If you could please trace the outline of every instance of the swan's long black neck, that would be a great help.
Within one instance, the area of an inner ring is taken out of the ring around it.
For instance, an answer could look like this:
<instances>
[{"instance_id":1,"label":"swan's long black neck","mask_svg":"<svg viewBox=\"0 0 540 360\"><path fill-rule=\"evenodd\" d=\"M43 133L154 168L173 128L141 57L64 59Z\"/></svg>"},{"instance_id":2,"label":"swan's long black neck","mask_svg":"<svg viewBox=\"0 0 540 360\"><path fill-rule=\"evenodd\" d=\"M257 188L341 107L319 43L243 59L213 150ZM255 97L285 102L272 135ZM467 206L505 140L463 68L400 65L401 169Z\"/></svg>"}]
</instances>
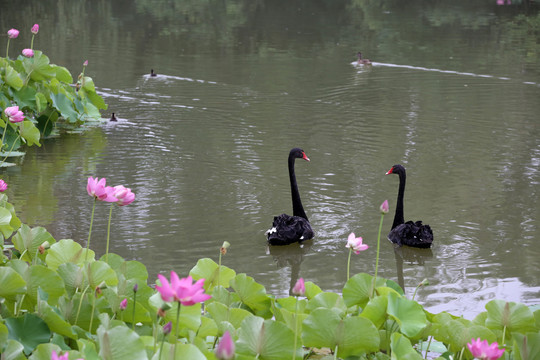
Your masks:
<instances>
[{"instance_id":1,"label":"swan's long black neck","mask_svg":"<svg viewBox=\"0 0 540 360\"><path fill-rule=\"evenodd\" d=\"M308 220L306 215L301 201L296 179L294 167L295 163L295 156L289 156L288 161L289 174L290 180L293 209L293 215L298 216L304 218Z\"/></svg>"},{"instance_id":2,"label":"swan's long black neck","mask_svg":"<svg viewBox=\"0 0 540 360\"><path fill-rule=\"evenodd\" d=\"M403 206L405 188L406 182L406 176L405 172L398 173L399 177L399 189L398 194L395 214L392 229L404 223L404 204Z\"/></svg>"}]
</instances>

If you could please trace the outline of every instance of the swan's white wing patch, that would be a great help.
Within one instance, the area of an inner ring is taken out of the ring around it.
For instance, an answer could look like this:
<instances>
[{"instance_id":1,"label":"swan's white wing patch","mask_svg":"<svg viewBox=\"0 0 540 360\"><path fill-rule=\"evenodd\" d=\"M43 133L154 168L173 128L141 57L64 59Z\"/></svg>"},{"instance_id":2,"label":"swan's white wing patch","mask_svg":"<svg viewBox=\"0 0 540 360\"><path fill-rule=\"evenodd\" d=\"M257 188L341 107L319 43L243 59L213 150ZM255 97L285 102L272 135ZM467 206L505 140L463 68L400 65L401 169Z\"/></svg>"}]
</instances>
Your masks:
<instances>
[{"instance_id":1,"label":"swan's white wing patch","mask_svg":"<svg viewBox=\"0 0 540 360\"><path fill-rule=\"evenodd\" d=\"M276 227L272 227L272 228L266 231L266 235L269 235L277 232L277 231Z\"/></svg>"}]
</instances>

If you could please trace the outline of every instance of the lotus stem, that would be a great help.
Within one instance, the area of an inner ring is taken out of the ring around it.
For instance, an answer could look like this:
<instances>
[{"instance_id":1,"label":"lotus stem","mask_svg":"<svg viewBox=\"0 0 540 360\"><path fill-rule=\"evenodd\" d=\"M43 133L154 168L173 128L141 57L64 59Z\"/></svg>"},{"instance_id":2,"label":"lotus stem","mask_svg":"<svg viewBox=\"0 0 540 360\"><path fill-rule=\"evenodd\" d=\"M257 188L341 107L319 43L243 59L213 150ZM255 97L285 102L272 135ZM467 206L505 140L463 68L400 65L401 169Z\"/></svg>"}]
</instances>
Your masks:
<instances>
[{"instance_id":1,"label":"lotus stem","mask_svg":"<svg viewBox=\"0 0 540 360\"><path fill-rule=\"evenodd\" d=\"M92 331L93 317L94 319L95 303L96 302L95 300L97 295L95 291L93 298L92 307L91 317L88 331L91 333Z\"/></svg>"},{"instance_id":2,"label":"lotus stem","mask_svg":"<svg viewBox=\"0 0 540 360\"><path fill-rule=\"evenodd\" d=\"M373 281L373 285L371 291L371 298L373 297L378 273L378 268L380 249L380 240L383 222L384 217L384 213L381 213L381 218L379 226L377 242L376 264L375 269L375 275Z\"/></svg>"},{"instance_id":3,"label":"lotus stem","mask_svg":"<svg viewBox=\"0 0 540 360\"><path fill-rule=\"evenodd\" d=\"M114 203L111 203L109 215L107 231L106 248L106 253L105 262L109 263L108 262L109 245L110 233L110 229L112 214L113 207Z\"/></svg>"},{"instance_id":4,"label":"lotus stem","mask_svg":"<svg viewBox=\"0 0 540 360\"><path fill-rule=\"evenodd\" d=\"M295 358L297 345L298 329L298 304L299 300L297 296L296 298L295 313L295 318L294 316L295 321L295 325L294 336L295 334L293 351L292 360L296 359Z\"/></svg>"},{"instance_id":5,"label":"lotus stem","mask_svg":"<svg viewBox=\"0 0 540 360\"><path fill-rule=\"evenodd\" d=\"M352 248L349 248L349 252L347 266L347 280L349 280L350 276L350 265L352 250Z\"/></svg>"},{"instance_id":6,"label":"lotus stem","mask_svg":"<svg viewBox=\"0 0 540 360\"><path fill-rule=\"evenodd\" d=\"M89 234L87 242L87 246L85 256L85 262L87 262L88 252L89 252L89 248L91 237L92 228L94 216L95 208L97 199L98 198L94 197L93 207L92 208L90 225L89 230Z\"/></svg>"}]
</instances>

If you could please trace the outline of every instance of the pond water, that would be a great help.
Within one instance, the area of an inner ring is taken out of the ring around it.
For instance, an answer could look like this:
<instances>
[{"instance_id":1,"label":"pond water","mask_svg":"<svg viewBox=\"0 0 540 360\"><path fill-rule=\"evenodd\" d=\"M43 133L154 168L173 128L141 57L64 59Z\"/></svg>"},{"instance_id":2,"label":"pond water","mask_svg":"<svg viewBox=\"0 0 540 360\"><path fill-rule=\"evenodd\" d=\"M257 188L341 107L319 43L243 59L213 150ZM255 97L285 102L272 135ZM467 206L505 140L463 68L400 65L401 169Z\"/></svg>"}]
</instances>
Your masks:
<instances>
[{"instance_id":1,"label":"pond water","mask_svg":"<svg viewBox=\"0 0 540 360\"><path fill-rule=\"evenodd\" d=\"M22 35L12 44L10 55L27 47L31 25L41 24L34 47L45 52L53 63L67 66L76 78L85 59L90 62L85 74L92 77L109 107L103 117L115 112L120 121L78 133L46 139L41 147L29 148L20 166L1 171L9 187L7 192L22 220L32 226L45 226L57 240L70 238L86 244L92 203L85 189L88 176L106 177L110 185L124 184L137 194L135 203L113 210L111 251L148 266L151 284L159 273L174 270L184 277L201 256L216 259L223 240L232 244L223 264L253 277L275 296L286 296L298 275L328 291L341 291L346 280L347 236L353 231L371 247L352 259L351 272L374 272L380 204L388 198L391 212L384 220L378 275L398 281L410 296L425 277L431 283L415 296L429 311L446 311L472 318L493 298L536 304L540 298L539 195L540 181L540 17L533 1L499 6L496 1L297 1L293 2L245 1L31 1L1 2L0 29L18 28ZM312 162L297 161L296 170L302 200L316 234L314 240L300 246L267 248L264 234L276 214L292 212L287 170L287 154L292 147L302 147ZM431 250L396 248L385 239L393 220L399 178L384 175L396 162L406 166L405 220L422 220L432 226L436 238ZM99 255L104 253L109 206L97 203L91 246ZM374 64L360 69L351 64L359 50ZM150 68L159 76L149 77Z\"/></svg>"}]
</instances>

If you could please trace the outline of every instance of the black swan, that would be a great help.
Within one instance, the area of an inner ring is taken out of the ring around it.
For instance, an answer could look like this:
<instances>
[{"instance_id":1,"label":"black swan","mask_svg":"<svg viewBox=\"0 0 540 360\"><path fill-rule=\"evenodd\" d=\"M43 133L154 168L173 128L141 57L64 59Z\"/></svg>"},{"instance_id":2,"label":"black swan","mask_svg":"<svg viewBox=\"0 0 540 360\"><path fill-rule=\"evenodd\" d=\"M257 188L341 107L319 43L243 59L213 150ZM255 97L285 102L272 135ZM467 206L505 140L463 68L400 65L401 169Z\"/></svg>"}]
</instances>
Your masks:
<instances>
[{"instance_id":1,"label":"black swan","mask_svg":"<svg viewBox=\"0 0 540 360\"><path fill-rule=\"evenodd\" d=\"M396 164L385 174L398 174L400 180L395 215L391 231L387 236L390 241L399 245L406 245L419 248L429 248L433 241L433 233L429 225L425 225L420 221L413 222L413 221L404 222L404 209L403 202L406 180L406 173L405 169L402 165Z\"/></svg>"},{"instance_id":2,"label":"black swan","mask_svg":"<svg viewBox=\"0 0 540 360\"><path fill-rule=\"evenodd\" d=\"M357 65L371 65L371 61L368 59L364 59L361 52L358 52L357 55L358 56Z\"/></svg>"},{"instance_id":3,"label":"black swan","mask_svg":"<svg viewBox=\"0 0 540 360\"><path fill-rule=\"evenodd\" d=\"M151 69L150 75L151 77L155 77L158 75L153 71L155 70Z\"/></svg>"},{"instance_id":4,"label":"black swan","mask_svg":"<svg viewBox=\"0 0 540 360\"><path fill-rule=\"evenodd\" d=\"M111 121L115 122L116 120L117 122L117 119L114 112L113 112L111 117L110 120Z\"/></svg>"},{"instance_id":5,"label":"black swan","mask_svg":"<svg viewBox=\"0 0 540 360\"><path fill-rule=\"evenodd\" d=\"M271 245L286 245L297 242L302 242L311 239L314 235L309 222L302 205L296 179L294 167L296 158L301 158L307 161L310 161L303 150L299 148L294 148L289 152L288 164L291 192L293 207L293 216L283 214L274 217L272 228L266 232L268 243Z\"/></svg>"}]
</instances>

